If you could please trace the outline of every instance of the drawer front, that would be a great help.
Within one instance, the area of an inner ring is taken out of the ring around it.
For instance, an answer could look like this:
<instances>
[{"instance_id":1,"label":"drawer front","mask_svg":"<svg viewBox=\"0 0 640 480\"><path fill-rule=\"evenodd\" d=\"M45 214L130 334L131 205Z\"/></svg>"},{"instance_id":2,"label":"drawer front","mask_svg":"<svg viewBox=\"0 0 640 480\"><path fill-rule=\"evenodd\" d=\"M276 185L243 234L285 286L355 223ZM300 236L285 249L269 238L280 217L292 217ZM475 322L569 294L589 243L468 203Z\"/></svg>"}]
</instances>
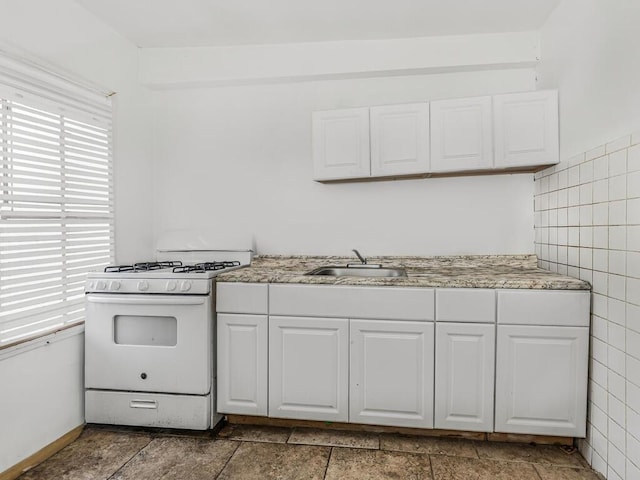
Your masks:
<instances>
[{"instance_id":1,"label":"drawer front","mask_svg":"<svg viewBox=\"0 0 640 480\"><path fill-rule=\"evenodd\" d=\"M85 418L87 423L100 423L105 424L205 430L211 427L211 395L196 396L107 391L95 390L86 390L85 395Z\"/></svg>"},{"instance_id":2,"label":"drawer front","mask_svg":"<svg viewBox=\"0 0 640 480\"><path fill-rule=\"evenodd\" d=\"M298 285L271 285L269 291L269 306L271 315L286 315L305 316L395 320L419 320L426 321L434 319L434 289L417 288L373 287Z\"/></svg>"},{"instance_id":3,"label":"drawer front","mask_svg":"<svg viewBox=\"0 0 640 480\"><path fill-rule=\"evenodd\" d=\"M223 282L217 283L216 292L216 311L226 313L237 313L264 314L268 314L268 285L255 283L240 283Z\"/></svg>"},{"instance_id":4,"label":"drawer front","mask_svg":"<svg viewBox=\"0 0 640 480\"><path fill-rule=\"evenodd\" d=\"M495 323L496 303L496 297L495 290L489 289L436 289L436 321L476 323Z\"/></svg>"},{"instance_id":5,"label":"drawer front","mask_svg":"<svg viewBox=\"0 0 640 480\"><path fill-rule=\"evenodd\" d=\"M498 292L498 324L529 325L570 326L590 326L590 291L505 290Z\"/></svg>"}]
</instances>

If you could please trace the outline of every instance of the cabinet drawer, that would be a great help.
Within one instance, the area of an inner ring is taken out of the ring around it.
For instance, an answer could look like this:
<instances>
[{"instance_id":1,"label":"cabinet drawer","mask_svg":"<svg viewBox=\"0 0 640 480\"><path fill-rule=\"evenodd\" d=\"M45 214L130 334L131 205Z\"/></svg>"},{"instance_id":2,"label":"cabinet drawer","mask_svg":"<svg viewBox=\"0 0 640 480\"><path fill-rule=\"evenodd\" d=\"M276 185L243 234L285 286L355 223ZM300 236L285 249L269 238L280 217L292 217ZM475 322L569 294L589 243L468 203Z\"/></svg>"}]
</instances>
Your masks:
<instances>
[{"instance_id":1,"label":"cabinet drawer","mask_svg":"<svg viewBox=\"0 0 640 480\"><path fill-rule=\"evenodd\" d=\"M498 292L498 324L527 325L574 326L590 326L590 291L584 291L504 290Z\"/></svg>"},{"instance_id":2,"label":"cabinet drawer","mask_svg":"<svg viewBox=\"0 0 640 480\"><path fill-rule=\"evenodd\" d=\"M495 290L489 289L436 289L436 321L453 322L495 323L495 313L496 309Z\"/></svg>"},{"instance_id":3,"label":"cabinet drawer","mask_svg":"<svg viewBox=\"0 0 640 480\"><path fill-rule=\"evenodd\" d=\"M268 314L268 285L255 283L226 283L217 283L216 308L216 312L233 313Z\"/></svg>"},{"instance_id":4,"label":"cabinet drawer","mask_svg":"<svg viewBox=\"0 0 640 480\"><path fill-rule=\"evenodd\" d=\"M371 287L299 285L272 285L269 290L270 315L290 315L303 316L398 320L434 320L434 289L417 288Z\"/></svg>"}]
</instances>

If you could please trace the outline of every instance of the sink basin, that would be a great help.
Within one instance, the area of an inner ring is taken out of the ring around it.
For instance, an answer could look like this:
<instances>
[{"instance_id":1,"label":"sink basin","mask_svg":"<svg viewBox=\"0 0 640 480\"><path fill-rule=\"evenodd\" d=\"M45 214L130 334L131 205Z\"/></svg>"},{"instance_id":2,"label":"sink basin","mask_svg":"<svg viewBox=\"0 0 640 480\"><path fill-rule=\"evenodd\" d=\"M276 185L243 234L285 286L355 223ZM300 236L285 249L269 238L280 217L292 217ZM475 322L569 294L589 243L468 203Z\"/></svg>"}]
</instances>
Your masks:
<instances>
[{"instance_id":1,"label":"sink basin","mask_svg":"<svg viewBox=\"0 0 640 480\"><path fill-rule=\"evenodd\" d=\"M404 268L384 268L379 266L369 265L358 266L323 266L306 273L306 275L340 276L376 277L408 277Z\"/></svg>"}]
</instances>

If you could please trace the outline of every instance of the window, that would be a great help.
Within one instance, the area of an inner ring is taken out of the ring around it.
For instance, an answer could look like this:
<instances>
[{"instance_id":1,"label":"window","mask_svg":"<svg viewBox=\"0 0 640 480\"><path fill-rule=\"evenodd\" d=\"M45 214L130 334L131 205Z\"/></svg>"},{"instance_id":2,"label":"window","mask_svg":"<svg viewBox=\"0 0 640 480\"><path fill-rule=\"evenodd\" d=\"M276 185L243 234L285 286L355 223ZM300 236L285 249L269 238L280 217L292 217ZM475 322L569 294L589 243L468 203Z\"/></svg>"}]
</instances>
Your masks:
<instances>
[{"instance_id":1,"label":"window","mask_svg":"<svg viewBox=\"0 0 640 480\"><path fill-rule=\"evenodd\" d=\"M40 70L17 63L0 54L0 346L84 320L84 284L86 273L112 262L114 249L112 139L110 101L103 95L95 94Z\"/></svg>"}]
</instances>

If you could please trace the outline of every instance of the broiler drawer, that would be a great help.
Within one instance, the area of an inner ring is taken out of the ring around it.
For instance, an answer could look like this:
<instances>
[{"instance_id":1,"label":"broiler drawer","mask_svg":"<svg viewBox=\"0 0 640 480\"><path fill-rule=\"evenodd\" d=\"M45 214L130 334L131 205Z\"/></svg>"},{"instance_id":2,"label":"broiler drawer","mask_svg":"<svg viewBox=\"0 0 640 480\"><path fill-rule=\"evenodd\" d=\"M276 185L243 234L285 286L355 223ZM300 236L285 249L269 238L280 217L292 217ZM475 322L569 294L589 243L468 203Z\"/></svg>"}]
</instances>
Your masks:
<instances>
[{"instance_id":1,"label":"broiler drawer","mask_svg":"<svg viewBox=\"0 0 640 480\"><path fill-rule=\"evenodd\" d=\"M180 395L94 390L86 390L85 395L85 419L87 423L156 427L199 430L205 430L211 428L211 396Z\"/></svg>"}]
</instances>

